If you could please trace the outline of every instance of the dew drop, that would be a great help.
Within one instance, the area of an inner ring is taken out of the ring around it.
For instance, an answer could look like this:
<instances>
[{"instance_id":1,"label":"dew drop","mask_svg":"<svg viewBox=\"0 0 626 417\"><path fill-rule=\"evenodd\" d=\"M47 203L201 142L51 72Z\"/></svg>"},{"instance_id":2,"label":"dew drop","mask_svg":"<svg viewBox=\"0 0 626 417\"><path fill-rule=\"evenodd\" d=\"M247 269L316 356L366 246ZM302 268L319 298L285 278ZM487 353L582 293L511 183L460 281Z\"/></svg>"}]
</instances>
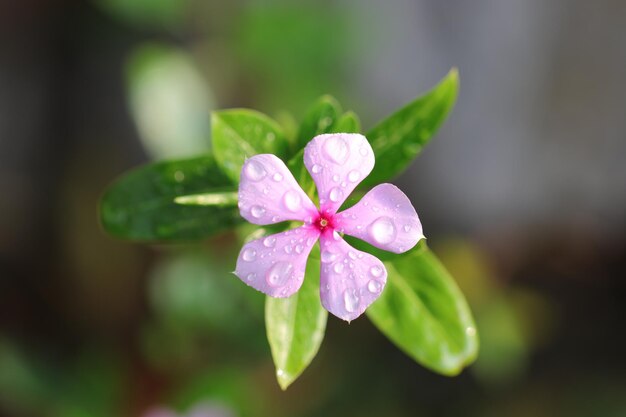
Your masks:
<instances>
[{"instance_id":1,"label":"dew drop","mask_svg":"<svg viewBox=\"0 0 626 417\"><path fill-rule=\"evenodd\" d=\"M357 258L357 256L355 252L351 251L349 251L348 254L349 258L353 260L356 260Z\"/></svg>"},{"instance_id":2,"label":"dew drop","mask_svg":"<svg viewBox=\"0 0 626 417\"><path fill-rule=\"evenodd\" d=\"M335 136L330 138L325 141L324 146L324 151L326 155L330 160L339 165L343 165L347 160L349 156L349 148L348 144L344 138Z\"/></svg>"},{"instance_id":3,"label":"dew drop","mask_svg":"<svg viewBox=\"0 0 626 417\"><path fill-rule=\"evenodd\" d=\"M406 224L403 228L404 232L409 232L411 230L411 226L407 224L407 226Z\"/></svg>"},{"instance_id":4,"label":"dew drop","mask_svg":"<svg viewBox=\"0 0 626 417\"><path fill-rule=\"evenodd\" d=\"M265 195L269 194L270 190L268 187L265 187L263 190L263 194Z\"/></svg>"},{"instance_id":5,"label":"dew drop","mask_svg":"<svg viewBox=\"0 0 626 417\"><path fill-rule=\"evenodd\" d=\"M337 241L341 239L341 236L335 229L332 234L333 238L333 239Z\"/></svg>"},{"instance_id":6,"label":"dew drop","mask_svg":"<svg viewBox=\"0 0 626 417\"><path fill-rule=\"evenodd\" d=\"M251 273L246 276L247 281L249 281L249 282L253 280L256 276L256 274L255 273Z\"/></svg>"},{"instance_id":7,"label":"dew drop","mask_svg":"<svg viewBox=\"0 0 626 417\"><path fill-rule=\"evenodd\" d=\"M243 253L242 255L242 259L245 261L250 262L255 260L256 259L256 255L257 253L255 249L251 248L246 248Z\"/></svg>"},{"instance_id":8,"label":"dew drop","mask_svg":"<svg viewBox=\"0 0 626 417\"><path fill-rule=\"evenodd\" d=\"M372 266L370 269L370 274L375 277L380 277L383 273L383 271L381 267L379 266Z\"/></svg>"},{"instance_id":9,"label":"dew drop","mask_svg":"<svg viewBox=\"0 0 626 417\"><path fill-rule=\"evenodd\" d=\"M272 218L272 222L276 223L277 222L281 219L280 218L279 216L273 216Z\"/></svg>"},{"instance_id":10,"label":"dew drop","mask_svg":"<svg viewBox=\"0 0 626 417\"><path fill-rule=\"evenodd\" d=\"M368 151L365 147L361 147L359 153L363 156L367 156L368 152Z\"/></svg>"},{"instance_id":11,"label":"dew drop","mask_svg":"<svg viewBox=\"0 0 626 417\"><path fill-rule=\"evenodd\" d=\"M283 175L277 172L272 177L274 181L278 182L282 181L283 177Z\"/></svg>"},{"instance_id":12,"label":"dew drop","mask_svg":"<svg viewBox=\"0 0 626 417\"><path fill-rule=\"evenodd\" d=\"M268 284L273 287L280 287L285 285L291 276L293 272L293 265L288 262L277 262L271 267L267 273L266 278Z\"/></svg>"},{"instance_id":13,"label":"dew drop","mask_svg":"<svg viewBox=\"0 0 626 417\"><path fill-rule=\"evenodd\" d=\"M343 194L342 190L337 187L333 187L335 188L332 188L329 194L329 199L333 202L339 202L343 195Z\"/></svg>"},{"instance_id":14,"label":"dew drop","mask_svg":"<svg viewBox=\"0 0 626 417\"><path fill-rule=\"evenodd\" d=\"M316 164L314 164L311 169L314 174L317 174L321 172L322 168L320 165Z\"/></svg>"},{"instance_id":15,"label":"dew drop","mask_svg":"<svg viewBox=\"0 0 626 417\"><path fill-rule=\"evenodd\" d=\"M268 248L271 248L275 246L276 242L276 238L272 236L268 236L270 237L266 237L263 241L263 245Z\"/></svg>"},{"instance_id":16,"label":"dew drop","mask_svg":"<svg viewBox=\"0 0 626 417\"><path fill-rule=\"evenodd\" d=\"M344 291L344 304L346 311L351 313L355 311L357 309L359 302L358 294L357 294L355 289L351 288Z\"/></svg>"},{"instance_id":17,"label":"dew drop","mask_svg":"<svg viewBox=\"0 0 626 417\"><path fill-rule=\"evenodd\" d=\"M288 245L284 247L284 250L286 254L291 254L292 250L293 250L292 246Z\"/></svg>"},{"instance_id":18,"label":"dew drop","mask_svg":"<svg viewBox=\"0 0 626 417\"><path fill-rule=\"evenodd\" d=\"M361 176L359 171L355 170L353 170L349 172L348 176L348 180L353 183L358 181L360 177Z\"/></svg>"},{"instance_id":19,"label":"dew drop","mask_svg":"<svg viewBox=\"0 0 626 417\"><path fill-rule=\"evenodd\" d=\"M333 270L336 274L340 274L342 273L344 269L344 265L341 263L339 262L335 264L334 263Z\"/></svg>"},{"instance_id":20,"label":"dew drop","mask_svg":"<svg viewBox=\"0 0 626 417\"><path fill-rule=\"evenodd\" d=\"M380 292L382 286L380 282L375 280L370 280L367 285L367 288L370 293L375 294Z\"/></svg>"},{"instance_id":21,"label":"dew drop","mask_svg":"<svg viewBox=\"0 0 626 417\"><path fill-rule=\"evenodd\" d=\"M336 258L336 254L333 253L328 251L324 251L321 255L321 261L325 263L331 262Z\"/></svg>"},{"instance_id":22,"label":"dew drop","mask_svg":"<svg viewBox=\"0 0 626 417\"><path fill-rule=\"evenodd\" d=\"M394 241L396 237L396 228L394 224L392 219L388 217L383 216L378 218L374 221L368 226L368 232L370 236L376 243L381 244L386 244L390 243Z\"/></svg>"},{"instance_id":23,"label":"dew drop","mask_svg":"<svg viewBox=\"0 0 626 417\"><path fill-rule=\"evenodd\" d=\"M295 246L295 251L297 254L301 254L303 252L304 248L302 245L299 244Z\"/></svg>"},{"instance_id":24,"label":"dew drop","mask_svg":"<svg viewBox=\"0 0 626 417\"><path fill-rule=\"evenodd\" d=\"M339 182L340 180L340 176L337 174L333 175L333 178L332 178L334 182Z\"/></svg>"},{"instance_id":25,"label":"dew drop","mask_svg":"<svg viewBox=\"0 0 626 417\"><path fill-rule=\"evenodd\" d=\"M300 196L296 191L292 190L288 190L283 196L283 203L286 209L292 212L296 212L300 209L301 205L301 200Z\"/></svg>"},{"instance_id":26,"label":"dew drop","mask_svg":"<svg viewBox=\"0 0 626 417\"><path fill-rule=\"evenodd\" d=\"M265 169L262 164L255 160L249 160L246 164L244 168L244 174L246 177L248 179L256 182L262 180L267 174Z\"/></svg>"},{"instance_id":27,"label":"dew drop","mask_svg":"<svg viewBox=\"0 0 626 417\"><path fill-rule=\"evenodd\" d=\"M256 205L251 207L250 212L252 216L253 217L258 219L262 217L265 213L265 209L261 206Z\"/></svg>"},{"instance_id":28,"label":"dew drop","mask_svg":"<svg viewBox=\"0 0 626 417\"><path fill-rule=\"evenodd\" d=\"M315 242L316 239L312 238L308 238L306 241L306 245L308 246L312 246Z\"/></svg>"}]
</instances>

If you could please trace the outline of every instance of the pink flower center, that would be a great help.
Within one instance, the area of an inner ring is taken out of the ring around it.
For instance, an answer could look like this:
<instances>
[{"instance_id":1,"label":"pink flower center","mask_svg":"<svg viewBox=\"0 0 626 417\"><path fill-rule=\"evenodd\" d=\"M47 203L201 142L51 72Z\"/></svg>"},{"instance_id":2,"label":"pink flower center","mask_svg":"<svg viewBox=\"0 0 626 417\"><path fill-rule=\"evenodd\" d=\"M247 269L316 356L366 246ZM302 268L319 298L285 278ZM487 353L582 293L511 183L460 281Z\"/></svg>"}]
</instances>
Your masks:
<instances>
[{"instance_id":1,"label":"pink flower center","mask_svg":"<svg viewBox=\"0 0 626 417\"><path fill-rule=\"evenodd\" d=\"M320 212L318 216L312 224L322 233L328 231L332 231L334 228L334 216L328 213Z\"/></svg>"}]
</instances>

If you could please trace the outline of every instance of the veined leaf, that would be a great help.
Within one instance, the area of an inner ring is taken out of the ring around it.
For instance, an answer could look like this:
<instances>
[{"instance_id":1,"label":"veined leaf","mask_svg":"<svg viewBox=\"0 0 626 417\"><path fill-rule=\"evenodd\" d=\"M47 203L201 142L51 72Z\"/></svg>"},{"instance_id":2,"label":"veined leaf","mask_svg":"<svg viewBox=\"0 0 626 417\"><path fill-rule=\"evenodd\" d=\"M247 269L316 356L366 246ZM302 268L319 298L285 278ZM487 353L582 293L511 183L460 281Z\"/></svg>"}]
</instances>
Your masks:
<instances>
[{"instance_id":1,"label":"veined leaf","mask_svg":"<svg viewBox=\"0 0 626 417\"><path fill-rule=\"evenodd\" d=\"M242 166L246 159L257 154L270 153L275 155L282 159L288 152L288 143L279 124L263 114L252 110L244 109L233 109L213 112L211 116L211 126L213 150L216 162L231 180L234 184L238 183Z\"/></svg>"},{"instance_id":2,"label":"veined leaf","mask_svg":"<svg viewBox=\"0 0 626 417\"><path fill-rule=\"evenodd\" d=\"M207 155L198 158L161 162L147 165L131 171L112 184L105 193L100 202L100 214L101 222L105 230L115 236L128 239L148 241L177 240L190 240L206 238L225 230L242 221L237 207L236 190L231 182L217 166L212 156ZM189 200L196 198L199 193L212 198L213 202L205 200L202 205L188 205Z\"/></svg>"},{"instance_id":3,"label":"veined leaf","mask_svg":"<svg viewBox=\"0 0 626 417\"><path fill-rule=\"evenodd\" d=\"M450 376L460 373L462 369L476 358L478 350L478 338L475 324L465 298L450 275L423 241L415 249L393 261L384 262L388 272L388 281L382 295L367 311L367 315L381 332L402 350L419 363L436 372Z\"/></svg>"},{"instance_id":4,"label":"veined leaf","mask_svg":"<svg viewBox=\"0 0 626 417\"><path fill-rule=\"evenodd\" d=\"M279 384L284 391L304 371L316 355L323 340L327 319L327 312L321 305L319 293L319 286L320 264L313 259L309 259L303 284L297 293L288 298L266 298L265 316L267 335L276 369L276 376ZM314 252L319 250L314 248Z\"/></svg>"}]
</instances>

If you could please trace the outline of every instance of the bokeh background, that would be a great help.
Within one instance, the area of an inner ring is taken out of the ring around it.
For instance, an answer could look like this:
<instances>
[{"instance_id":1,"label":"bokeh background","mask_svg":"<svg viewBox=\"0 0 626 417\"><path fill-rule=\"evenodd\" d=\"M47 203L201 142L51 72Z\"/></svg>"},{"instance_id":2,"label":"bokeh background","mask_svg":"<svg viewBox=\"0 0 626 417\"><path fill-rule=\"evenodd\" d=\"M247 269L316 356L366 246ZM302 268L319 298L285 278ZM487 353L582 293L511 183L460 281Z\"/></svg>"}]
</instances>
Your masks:
<instances>
[{"instance_id":1,"label":"bokeh background","mask_svg":"<svg viewBox=\"0 0 626 417\"><path fill-rule=\"evenodd\" d=\"M620 0L476 0L210 1L194 0L25 0L0 2L0 416L141 416L158 405L183 413L202 406L234 416L626 416L626 342L624 320L626 311L626 2ZM474 310L481 338L480 359L456 379L433 374L413 362L376 331L365 316L349 325L331 317L322 350L304 375L285 394L278 389L264 332L262 298L230 275L238 243L229 235L195 246L144 246L113 240L98 228L97 201L106 185L127 169L151 160L197 154L210 147L209 109L249 106L286 121L286 110L300 118L309 102L328 92L360 115L366 128L431 87L453 66L460 68L461 90L455 112L416 162L396 183L410 196L421 217L430 244L455 276Z\"/></svg>"}]
</instances>

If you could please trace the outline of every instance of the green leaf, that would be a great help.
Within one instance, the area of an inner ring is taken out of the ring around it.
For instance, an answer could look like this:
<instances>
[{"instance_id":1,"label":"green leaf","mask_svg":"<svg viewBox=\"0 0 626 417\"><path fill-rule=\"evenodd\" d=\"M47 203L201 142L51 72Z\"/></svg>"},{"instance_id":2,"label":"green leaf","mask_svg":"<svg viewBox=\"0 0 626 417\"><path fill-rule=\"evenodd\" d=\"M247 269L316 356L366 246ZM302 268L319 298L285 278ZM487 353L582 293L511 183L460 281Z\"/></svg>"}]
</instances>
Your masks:
<instances>
[{"instance_id":1,"label":"green leaf","mask_svg":"<svg viewBox=\"0 0 626 417\"><path fill-rule=\"evenodd\" d=\"M303 157L304 149L301 149L293 158L288 161L287 165L296 180L301 187L310 198L315 202L317 201L316 188L315 184L313 180L304 163Z\"/></svg>"},{"instance_id":2,"label":"green leaf","mask_svg":"<svg viewBox=\"0 0 626 417\"><path fill-rule=\"evenodd\" d=\"M301 124L296 145L298 150L304 147L314 136L325 133L331 132L333 126L340 117L342 111L340 105L336 99L328 95L324 95L308 109Z\"/></svg>"},{"instance_id":3,"label":"green leaf","mask_svg":"<svg viewBox=\"0 0 626 417\"><path fill-rule=\"evenodd\" d=\"M360 133L361 129L361 125L360 120L356 114L352 111L348 111L341 116L332 127L332 132L339 133Z\"/></svg>"},{"instance_id":4,"label":"green leaf","mask_svg":"<svg viewBox=\"0 0 626 417\"><path fill-rule=\"evenodd\" d=\"M276 376L279 384L283 390L296 380L316 355L323 340L327 319L327 312L321 305L319 294L319 262L309 260L307 266L305 278L300 290L289 298L266 298L265 316L267 331L267 335L276 369Z\"/></svg>"},{"instance_id":5,"label":"green leaf","mask_svg":"<svg viewBox=\"0 0 626 417\"><path fill-rule=\"evenodd\" d=\"M376 164L371 174L360 184L366 187L375 185L389 180L404 171L436 132L452 109L457 97L459 85L458 70L452 69L442 81L433 89L421 97L410 103L381 122L366 134L373 148L376 158Z\"/></svg>"},{"instance_id":6,"label":"green leaf","mask_svg":"<svg viewBox=\"0 0 626 417\"><path fill-rule=\"evenodd\" d=\"M419 363L436 372L450 376L460 373L463 368L475 360L478 350L478 339L475 324L465 299L453 279L423 241L415 249L391 262L384 262L388 272L388 281L382 295L367 311L368 316L379 330L402 350Z\"/></svg>"},{"instance_id":7,"label":"green leaf","mask_svg":"<svg viewBox=\"0 0 626 417\"><path fill-rule=\"evenodd\" d=\"M190 240L206 238L225 230L242 221L236 203L236 190L230 181L218 168L213 157L208 155L191 159L161 162L144 166L129 172L109 187L100 201L100 214L101 222L105 230L115 236L128 239L148 241L175 240ZM199 194L205 195L203 205L187 205Z\"/></svg>"},{"instance_id":8,"label":"green leaf","mask_svg":"<svg viewBox=\"0 0 626 417\"><path fill-rule=\"evenodd\" d=\"M268 153L274 154L280 158L284 158L288 149L288 143L280 125L264 114L252 110L242 109L233 109L231 110L217 111L212 113L211 120L212 141L215 158L218 164L226 174L236 185L239 181L241 168L246 159L257 154Z\"/></svg>"}]
</instances>

